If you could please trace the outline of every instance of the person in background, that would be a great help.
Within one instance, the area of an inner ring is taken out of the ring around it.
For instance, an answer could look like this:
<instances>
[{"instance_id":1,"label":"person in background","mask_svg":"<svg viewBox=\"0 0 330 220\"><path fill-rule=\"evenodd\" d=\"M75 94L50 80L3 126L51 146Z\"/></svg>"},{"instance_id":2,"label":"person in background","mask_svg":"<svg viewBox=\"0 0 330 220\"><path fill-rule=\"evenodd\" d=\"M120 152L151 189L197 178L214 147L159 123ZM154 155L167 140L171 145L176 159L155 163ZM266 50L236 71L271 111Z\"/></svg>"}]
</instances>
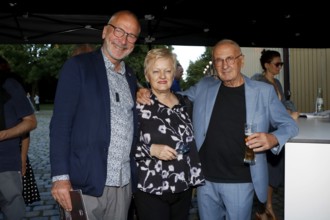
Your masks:
<instances>
[{"instance_id":1,"label":"person in background","mask_svg":"<svg viewBox=\"0 0 330 220\"><path fill-rule=\"evenodd\" d=\"M39 94L35 94L34 98L35 108L36 108L36 112L39 112L40 110L40 99L38 95Z\"/></svg>"},{"instance_id":2,"label":"person in background","mask_svg":"<svg viewBox=\"0 0 330 220\"><path fill-rule=\"evenodd\" d=\"M34 107L33 103L32 98L29 92L27 92L26 95L33 109L34 109Z\"/></svg>"},{"instance_id":3,"label":"person in background","mask_svg":"<svg viewBox=\"0 0 330 220\"><path fill-rule=\"evenodd\" d=\"M20 148L21 138L37 127L37 121L34 114L34 111L26 97L26 93L23 88L23 87L15 78L15 74L11 72L8 62L2 57L0 57L0 138L0 209L6 219L22 219L25 215L25 205L22 193L23 188L22 181L22 164Z\"/></svg>"},{"instance_id":4,"label":"person in background","mask_svg":"<svg viewBox=\"0 0 330 220\"><path fill-rule=\"evenodd\" d=\"M298 134L298 127L296 123L290 116L278 98L273 87L264 83L252 80L241 73L244 62L244 56L239 45L235 41L228 39L223 39L214 46L212 52L212 59L215 70L218 74L218 78L211 76L204 77L195 85L179 94L186 95L193 103L193 122L197 147L202 165L202 169L206 180L206 184L197 188L198 209L201 220L244 220L251 219L254 193L261 202L267 202L268 173L266 153L269 149L275 154L279 154L287 141ZM245 164L243 160L245 144L256 153L255 165ZM244 131L245 122L252 122L257 124L257 132L251 135L245 140ZM150 103L146 89L140 89L137 95L139 103ZM269 132L270 127L274 128L273 132Z\"/></svg>"},{"instance_id":5,"label":"person in background","mask_svg":"<svg viewBox=\"0 0 330 220\"><path fill-rule=\"evenodd\" d=\"M139 137L135 155L138 171L138 190L135 194L135 202L139 219L146 220L153 220L158 215L157 219L164 220L188 220L192 196L192 188L203 184L205 180L203 176L193 133L193 127L184 98L171 92L171 88L176 70L176 59L175 55L165 48L151 49L147 55L144 62L144 69L146 81L151 85L151 105L137 105L139 126Z\"/></svg>"},{"instance_id":6,"label":"person in background","mask_svg":"<svg viewBox=\"0 0 330 220\"><path fill-rule=\"evenodd\" d=\"M280 53L278 51L270 50L263 50L260 59L260 63L264 73L258 73L252 76L251 79L264 82L269 84L273 86L279 99L293 119L297 120L299 113L296 108L293 102L289 100L287 100L284 94L282 86L279 80L274 77L279 74L283 64ZM270 219L275 220L277 219L273 209L273 191L279 187L279 186L284 184L284 152L285 148L283 148L279 155L275 155L270 151L267 152L267 156L269 175L269 180L268 195L267 202L263 208L264 204L260 204L256 215L258 219Z\"/></svg>"},{"instance_id":7,"label":"person in background","mask_svg":"<svg viewBox=\"0 0 330 220\"><path fill-rule=\"evenodd\" d=\"M27 135L22 136L21 143L21 154L22 168L21 170L22 176L25 176L26 172L27 162L28 152L30 140L29 134L25 134Z\"/></svg>"},{"instance_id":8,"label":"person in background","mask_svg":"<svg viewBox=\"0 0 330 220\"><path fill-rule=\"evenodd\" d=\"M287 99L286 98L284 94L283 88L279 80L274 77L279 74L281 69L284 64L282 61L280 53L278 51L270 50L265 50L265 49L260 53L262 54L260 58L260 63L263 70L263 73L257 73L251 77L251 79L259 81L265 82L272 85L277 93L278 97L285 107L292 118L296 120L299 116L299 112L297 110L293 102Z\"/></svg>"},{"instance_id":9,"label":"person in background","mask_svg":"<svg viewBox=\"0 0 330 220\"><path fill-rule=\"evenodd\" d=\"M182 91L180 84L181 78L182 80L183 71L184 71L180 63L178 61L177 64L176 71L174 76L174 80L171 87L171 91L175 92Z\"/></svg>"},{"instance_id":10,"label":"person in background","mask_svg":"<svg viewBox=\"0 0 330 220\"><path fill-rule=\"evenodd\" d=\"M122 60L132 52L141 30L138 18L132 12L124 10L113 14L108 23L104 26L102 34L103 44L101 48L89 53L84 53L71 57L64 65L61 70L55 97L54 109L50 124L50 156L52 184L51 192L54 199L66 210L71 211L72 205L69 191L75 189L81 189L86 207L89 220L114 219L127 220L128 211L131 201L133 180L131 176L131 165L136 168L134 158L130 159L131 147L135 146L132 139L136 136L137 123L135 103L137 87L137 81L134 71Z\"/></svg>"},{"instance_id":11,"label":"person in background","mask_svg":"<svg viewBox=\"0 0 330 220\"><path fill-rule=\"evenodd\" d=\"M30 145L30 132L21 137L21 145L20 143L21 149L22 171L23 192L22 190L22 192L25 203L27 205L31 204L36 201L40 201L40 195L38 187L35 178L32 166L29 160L28 153ZM28 93L27 91L26 96L30 104L32 109L34 110L34 106L29 92Z\"/></svg>"},{"instance_id":12,"label":"person in background","mask_svg":"<svg viewBox=\"0 0 330 220\"><path fill-rule=\"evenodd\" d=\"M26 205L28 205L34 202L34 201L38 201L40 200L40 196L39 192L34 176L33 170L28 158L28 152L30 141L30 132L28 132L21 137L21 141L20 146L21 153L22 169L21 169L23 189L22 194ZM6 71L11 75L6 75L17 80L23 87L23 89L27 87L24 83L22 77L17 74L12 72L8 62L4 59L0 57L0 69ZM26 96L30 104L32 109L34 110L34 106L31 100L30 93L28 92L27 91Z\"/></svg>"}]
</instances>

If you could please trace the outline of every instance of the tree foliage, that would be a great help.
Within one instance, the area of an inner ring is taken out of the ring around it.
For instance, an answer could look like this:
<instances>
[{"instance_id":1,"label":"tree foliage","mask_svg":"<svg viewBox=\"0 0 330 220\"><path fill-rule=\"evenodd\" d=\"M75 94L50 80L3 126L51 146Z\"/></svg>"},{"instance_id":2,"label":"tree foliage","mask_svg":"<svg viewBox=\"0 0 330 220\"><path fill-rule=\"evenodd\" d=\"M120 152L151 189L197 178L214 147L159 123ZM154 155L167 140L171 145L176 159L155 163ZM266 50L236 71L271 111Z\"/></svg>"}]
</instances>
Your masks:
<instances>
[{"instance_id":1,"label":"tree foliage","mask_svg":"<svg viewBox=\"0 0 330 220\"><path fill-rule=\"evenodd\" d=\"M211 60L211 48L207 47L205 51L193 64L191 61L187 70L187 75L186 79L182 84L182 86L183 90L187 89L191 86L197 83L201 78L205 76L204 71L205 67L208 65Z\"/></svg>"},{"instance_id":2,"label":"tree foliage","mask_svg":"<svg viewBox=\"0 0 330 220\"><path fill-rule=\"evenodd\" d=\"M39 92L41 102L48 100L52 101L54 98L57 82L60 70L66 60L72 56L72 52L76 48L77 44L4 44L0 45L0 55L7 59L11 67L12 71L20 75L28 86L28 91L33 95ZM144 70L143 66L145 57L150 48L168 47L171 51L174 47L167 45L142 45L136 45L134 51L124 60L136 73L139 81L143 86L145 83ZM206 49L206 51L195 63L191 63L187 71L188 74L187 81L183 82L183 88L187 88L199 80L203 75L202 73L205 66L210 59ZM97 48L102 45L91 45Z\"/></svg>"},{"instance_id":3,"label":"tree foliage","mask_svg":"<svg viewBox=\"0 0 330 220\"><path fill-rule=\"evenodd\" d=\"M47 44L5 44L0 46L0 55L4 57L9 63L12 71L16 73L22 77L26 86L28 90L32 95L36 93L43 93L40 91L43 87L47 88L49 84L52 85L50 89L55 89L56 84L60 70L65 61L72 55L72 51L75 46L71 44L63 45L53 44L55 45ZM48 94L54 95L55 91L46 91L46 94L41 94L41 98L53 100L53 97L47 97Z\"/></svg>"}]
</instances>

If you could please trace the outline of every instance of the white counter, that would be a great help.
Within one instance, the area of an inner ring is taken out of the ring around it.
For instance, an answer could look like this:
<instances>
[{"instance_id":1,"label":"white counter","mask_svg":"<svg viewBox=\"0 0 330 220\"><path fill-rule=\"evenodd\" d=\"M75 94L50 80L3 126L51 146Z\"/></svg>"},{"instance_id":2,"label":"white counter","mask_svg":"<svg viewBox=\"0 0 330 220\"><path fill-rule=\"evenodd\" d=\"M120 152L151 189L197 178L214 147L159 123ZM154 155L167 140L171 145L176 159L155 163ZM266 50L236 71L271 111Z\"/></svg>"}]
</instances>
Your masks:
<instances>
[{"instance_id":1,"label":"white counter","mask_svg":"<svg viewBox=\"0 0 330 220\"><path fill-rule=\"evenodd\" d=\"M290 140L290 142L304 142L311 143L309 142L318 143L330 143L330 118L328 117L326 118L299 118L298 121L299 129L299 133L297 136Z\"/></svg>"},{"instance_id":2,"label":"white counter","mask_svg":"<svg viewBox=\"0 0 330 220\"><path fill-rule=\"evenodd\" d=\"M321 119L311 118L298 118L299 130L299 134L285 145L285 211L284 209L285 220L309 220L313 219L322 220L330 220L330 119L328 118Z\"/></svg>"}]
</instances>

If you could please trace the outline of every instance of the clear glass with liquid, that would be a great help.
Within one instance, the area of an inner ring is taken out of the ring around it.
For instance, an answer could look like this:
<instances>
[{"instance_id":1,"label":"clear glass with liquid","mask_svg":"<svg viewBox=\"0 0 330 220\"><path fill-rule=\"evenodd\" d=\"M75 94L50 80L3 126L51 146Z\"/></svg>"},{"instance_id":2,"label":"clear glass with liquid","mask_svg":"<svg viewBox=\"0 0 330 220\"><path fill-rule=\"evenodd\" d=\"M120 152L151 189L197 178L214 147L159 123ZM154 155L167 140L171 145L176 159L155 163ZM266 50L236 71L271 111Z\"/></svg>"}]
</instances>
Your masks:
<instances>
[{"instance_id":1,"label":"clear glass with liquid","mask_svg":"<svg viewBox=\"0 0 330 220\"><path fill-rule=\"evenodd\" d=\"M324 103L323 99L322 88L318 88L316 100L315 105L315 113L317 114L324 111Z\"/></svg>"}]
</instances>

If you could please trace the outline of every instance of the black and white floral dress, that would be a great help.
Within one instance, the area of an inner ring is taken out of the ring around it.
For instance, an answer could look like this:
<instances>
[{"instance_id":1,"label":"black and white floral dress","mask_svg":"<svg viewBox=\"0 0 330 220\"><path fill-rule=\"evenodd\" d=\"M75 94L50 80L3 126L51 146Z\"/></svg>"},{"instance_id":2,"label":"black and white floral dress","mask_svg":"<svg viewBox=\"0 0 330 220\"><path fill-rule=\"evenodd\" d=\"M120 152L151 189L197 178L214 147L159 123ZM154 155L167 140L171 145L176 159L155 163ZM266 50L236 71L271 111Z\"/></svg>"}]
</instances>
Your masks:
<instances>
[{"instance_id":1,"label":"black and white floral dress","mask_svg":"<svg viewBox=\"0 0 330 220\"><path fill-rule=\"evenodd\" d=\"M138 169L138 189L151 194L160 195L164 193L180 193L190 188L188 187L203 185L205 182L195 142L192 123L182 96L178 95L177 96L181 103L171 108L170 108L159 102L156 96L151 94L151 105L137 105L139 125L139 136L135 156ZM188 145L190 150L184 154L180 154L175 160L164 161L150 155L150 146L153 144L164 144L172 147L176 149L183 144Z\"/></svg>"}]
</instances>

